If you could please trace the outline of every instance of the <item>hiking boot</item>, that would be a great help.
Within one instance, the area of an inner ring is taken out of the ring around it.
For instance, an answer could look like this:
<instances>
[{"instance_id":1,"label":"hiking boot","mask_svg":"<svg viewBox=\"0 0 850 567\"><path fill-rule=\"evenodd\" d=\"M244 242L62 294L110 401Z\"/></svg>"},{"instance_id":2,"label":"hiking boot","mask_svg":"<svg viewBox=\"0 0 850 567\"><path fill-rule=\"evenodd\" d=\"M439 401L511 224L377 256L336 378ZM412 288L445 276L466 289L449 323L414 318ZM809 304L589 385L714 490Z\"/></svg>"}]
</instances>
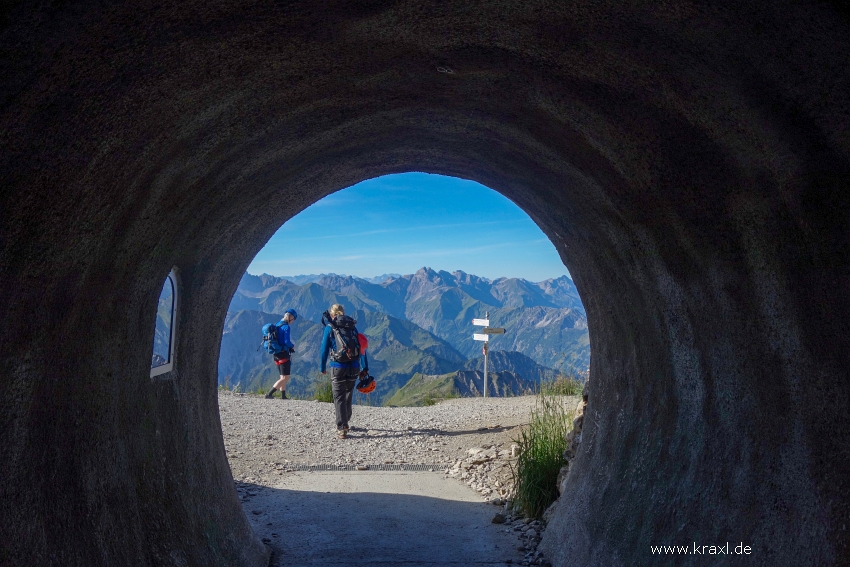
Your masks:
<instances>
[{"instance_id":1,"label":"hiking boot","mask_svg":"<svg viewBox=\"0 0 850 567\"><path fill-rule=\"evenodd\" d=\"M289 399L286 394L285 390L282 390L281 393L281 399L283 400L287 400Z\"/></svg>"},{"instance_id":2,"label":"hiking boot","mask_svg":"<svg viewBox=\"0 0 850 567\"><path fill-rule=\"evenodd\" d=\"M266 399L271 399L273 398L273 394L278 390L276 388L272 387L271 389L265 396Z\"/></svg>"},{"instance_id":3,"label":"hiking boot","mask_svg":"<svg viewBox=\"0 0 850 567\"><path fill-rule=\"evenodd\" d=\"M345 429L338 429L337 431L337 435L339 439L346 439L347 435L347 430Z\"/></svg>"}]
</instances>

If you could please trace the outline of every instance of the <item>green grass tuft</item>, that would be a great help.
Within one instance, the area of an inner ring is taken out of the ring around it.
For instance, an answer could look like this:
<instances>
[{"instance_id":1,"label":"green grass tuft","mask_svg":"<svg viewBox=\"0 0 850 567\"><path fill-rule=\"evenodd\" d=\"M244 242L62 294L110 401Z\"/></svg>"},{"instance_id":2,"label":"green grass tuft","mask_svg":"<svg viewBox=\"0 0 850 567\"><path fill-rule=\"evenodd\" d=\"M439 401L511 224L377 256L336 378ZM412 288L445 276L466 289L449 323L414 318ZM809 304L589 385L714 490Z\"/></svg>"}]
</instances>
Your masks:
<instances>
[{"instance_id":1,"label":"green grass tuft","mask_svg":"<svg viewBox=\"0 0 850 567\"><path fill-rule=\"evenodd\" d=\"M582 382L578 380L575 376L568 376L560 373L554 380L541 382L540 387L540 393L550 396L573 396L581 394L584 386Z\"/></svg>"},{"instance_id":2,"label":"green grass tuft","mask_svg":"<svg viewBox=\"0 0 850 567\"><path fill-rule=\"evenodd\" d=\"M313 399L322 402L333 403L333 396L331 380L327 378L327 380L317 385L314 394Z\"/></svg>"},{"instance_id":3,"label":"green grass tuft","mask_svg":"<svg viewBox=\"0 0 850 567\"><path fill-rule=\"evenodd\" d=\"M441 401L449 399L455 399L461 397L456 388L446 392L427 392L421 402L423 406L432 406Z\"/></svg>"},{"instance_id":4,"label":"green grass tuft","mask_svg":"<svg viewBox=\"0 0 850 567\"><path fill-rule=\"evenodd\" d=\"M540 518L545 510L558 497L557 480L560 469L565 463L563 454L566 449L566 436L572 426L573 413L565 409L563 400L541 392L538 396L536 408L532 412L530 425L520 433L520 437L513 440L518 446L518 459L512 468L515 490L514 503L527 517Z\"/></svg>"},{"instance_id":5,"label":"green grass tuft","mask_svg":"<svg viewBox=\"0 0 850 567\"><path fill-rule=\"evenodd\" d=\"M454 388L448 392L444 392L442 399L457 399L462 397L457 389L458 388Z\"/></svg>"}]
</instances>

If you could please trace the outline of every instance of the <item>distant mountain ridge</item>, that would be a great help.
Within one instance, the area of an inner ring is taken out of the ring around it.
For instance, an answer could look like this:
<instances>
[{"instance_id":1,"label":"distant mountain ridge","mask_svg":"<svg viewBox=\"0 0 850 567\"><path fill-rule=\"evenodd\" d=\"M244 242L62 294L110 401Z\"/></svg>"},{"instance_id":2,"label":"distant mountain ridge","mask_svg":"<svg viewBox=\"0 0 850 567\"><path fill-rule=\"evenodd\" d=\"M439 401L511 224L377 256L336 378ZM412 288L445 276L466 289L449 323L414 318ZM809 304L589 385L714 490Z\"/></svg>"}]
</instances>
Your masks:
<instances>
[{"instance_id":1,"label":"distant mountain ridge","mask_svg":"<svg viewBox=\"0 0 850 567\"><path fill-rule=\"evenodd\" d=\"M315 274L291 276L279 276L276 278L287 280L298 285L302 285L308 283L318 283L323 277L330 276L338 276L337 274L331 273L326 274ZM379 284L393 277L401 277L401 274L391 273L368 278L356 278L370 283ZM273 278L276 276L270 276L267 274L263 274L256 277L268 277ZM343 275L341 277L349 277Z\"/></svg>"},{"instance_id":2,"label":"distant mountain ridge","mask_svg":"<svg viewBox=\"0 0 850 567\"><path fill-rule=\"evenodd\" d=\"M415 273L407 275L387 274L371 278L365 278L331 273L290 276L253 275L246 273L240 283L239 290L259 292L286 282L300 286L310 283L316 283L334 291L344 293L341 288L356 286L359 282L385 287L396 295L404 294L406 300L414 300L423 294L440 287L460 289L472 297L494 307L524 307L537 306L570 308L585 312L571 278L565 276L534 282L519 278L499 278L491 280L461 271L449 272L423 267Z\"/></svg>"},{"instance_id":3,"label":"distant mountain ridge","mask_svg":"<svg viewBox=\"0 0 850 567\"><path fill-rule=\"evenodd\" d=\"M586 368L589 363L589 345L585 313L572 280L565 276L535 283L519 278L499 278L491 281L462 271L448 272L423 268L412 274L401 276L390 274L379 283L356 277L334 274L299 276L305 283L297 283L283 277L245 274L231 302L223 337L219 373L220 382L226 376L241 377L243 383L264 383L273 378L268 354L245 355L246 340L238 337L245 333L259 344L259 329L264 322L274 322L285 309L294 308L300 316L293 328L294 343L321 339L313 336L313 325L319 323L322 314L333 303L341 303L349 314L357 314L358 328L374 342L369 349L374 356L373 370L386 373L383 382L379 379L379 389L385 398L417 372L430 375L473 370L468 359L480 357L482 344L473 340L472 318L483 318L488 311L491 325L505 327L508 332L491 338L492 371L514 372L536 383L555 373L555 369ZM299 350L293 369L304 387L308 389L318 370L318 344L309 347L310 356ZM497 351L516 351L500 360Z\"/></svg>"},{"instance_id":4,"label":"distant mountain ridge","mask_svg":"<svg viewBox=\"0 0 850 567\"><path fill-rule=\"evenodd\" d=\"M349 311L382 312L414 323L447 341L466 357L474 357L481 347L472 338L471 319L484 317L488 311L493 325L509 328L509 333L492 339L494 349L522 352L544 366L585 368L589 363L589 345L585 312L572 281L566 275L536 283L517 278L500 278L491 281L462 271L448 272L422 268L413 274L390 278L378 285L361 278L331 274L322 275L318 280L299 285L283 278L245 274L231 304L230 311L246 309L280 314L287 308L293 307L305 318L319 322L322 313L333 303L340 303Z\"/></svg>"}]
</instances>

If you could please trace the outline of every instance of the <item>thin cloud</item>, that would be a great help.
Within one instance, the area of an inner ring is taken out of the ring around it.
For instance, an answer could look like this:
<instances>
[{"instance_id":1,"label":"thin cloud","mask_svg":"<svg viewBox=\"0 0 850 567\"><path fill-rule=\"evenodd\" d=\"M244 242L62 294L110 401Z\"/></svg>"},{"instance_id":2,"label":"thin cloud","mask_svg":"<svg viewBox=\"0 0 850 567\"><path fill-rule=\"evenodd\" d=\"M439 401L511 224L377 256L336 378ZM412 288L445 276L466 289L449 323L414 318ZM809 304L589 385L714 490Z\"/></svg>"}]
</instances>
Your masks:
<instances>
[{"instance_id":1,"label":"thin cloud","mask_svg":"<svg viewBox=\"0 0 850 567\"><path fill-rule=\"evenodd\" d=\"M406 232L421 230L490 226L499 225L524 224L524 220L515 219L517 220L491 221L484 221L461 223L435 224L371 230L354 233L341 232L335 234L305 237L287 237L287 241L309 241L366 236L378 234L384 234ZM297 227L291 227L291 231L299 231L303 228ZM280 230L289 228L285 226ZM544 239L543 242L549 241Z\"/></svg>"},{"instance_id":2,"label":"thin cloud","mask_svg":"<svg viewBox=\"0 0 850 567\"><path fill-rule=\"evenodd\" d=\"M472 254L487 251L509 248L513 248L525 245L531 244L535 241L516 241L512 242L499 242L487 245L472 247L464 247L433 249L422 249L418 248L406 253L396 253L388 254L375 251L374 256L382 258L408 258L412 256L421 257L439 257L455 255Z\"/></svg>"}]
</instances>

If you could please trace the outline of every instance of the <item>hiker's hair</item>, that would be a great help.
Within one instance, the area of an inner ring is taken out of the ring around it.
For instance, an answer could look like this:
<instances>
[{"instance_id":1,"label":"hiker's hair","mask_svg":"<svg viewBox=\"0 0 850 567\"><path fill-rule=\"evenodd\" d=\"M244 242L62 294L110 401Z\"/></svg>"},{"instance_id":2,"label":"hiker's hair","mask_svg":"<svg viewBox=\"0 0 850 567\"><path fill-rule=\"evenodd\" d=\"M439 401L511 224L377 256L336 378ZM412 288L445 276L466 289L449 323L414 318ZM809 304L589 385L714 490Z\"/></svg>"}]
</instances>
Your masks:
<instances>
[{"instance_id":1,"label":"hiker's hair","mask_svg":"<svg viewBox=\"0 0 850 567\"><path fill-rule=\"evenodd\" d=\"M336 317L340 315L344 315L344 307L340 304L333 304L330 308L329 313L332 317Z\"/></svg>"}]
</instances>

